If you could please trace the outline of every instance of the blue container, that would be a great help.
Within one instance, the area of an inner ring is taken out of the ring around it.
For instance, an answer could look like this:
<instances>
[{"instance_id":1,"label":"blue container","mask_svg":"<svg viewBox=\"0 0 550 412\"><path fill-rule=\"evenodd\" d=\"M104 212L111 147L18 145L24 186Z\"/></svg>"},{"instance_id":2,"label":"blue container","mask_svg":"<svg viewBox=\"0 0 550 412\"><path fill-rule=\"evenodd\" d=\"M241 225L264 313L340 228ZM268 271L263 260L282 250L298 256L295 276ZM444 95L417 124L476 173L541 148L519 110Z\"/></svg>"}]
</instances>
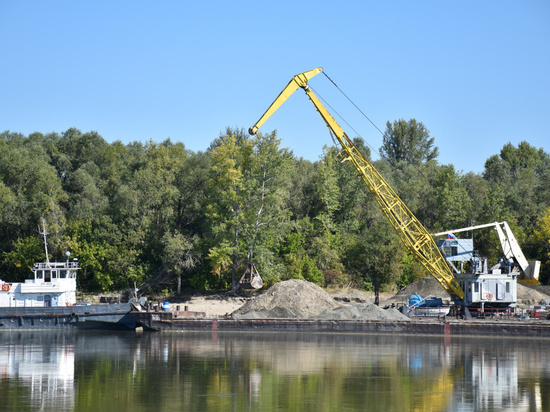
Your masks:
<instances>
[{"instance_id":1,"label":"blue container","mask_svg":"<svg viewBox=\"0 0 550 412\"><path fill-rule=\"evenodd\" d=\"M163 309L164 311L168 311L170 310L169 306L169 302L164 302L163 305Z\"/></svg>"},{"instance_id":2,"label":"blue container","mask_svg":"<svg viewBox=\"0 0 550 412\"><path fill-rule=\"evenodd\" d=\"M444 304L443 303L441 298L429 298L425 301L424 305L428 307L440 307Z\"/></svg>"},{"instance_id":3,"label":"blue container","mask_svg":"<svg viewBox=\"0 0 550 412\"><path fill-rule=\"evenodd\" d=\"M409 297L409 306L416 306L420 305L423 299L422 296L418 295L419 294L414 294Z\"/></svg>"}]
</instances>

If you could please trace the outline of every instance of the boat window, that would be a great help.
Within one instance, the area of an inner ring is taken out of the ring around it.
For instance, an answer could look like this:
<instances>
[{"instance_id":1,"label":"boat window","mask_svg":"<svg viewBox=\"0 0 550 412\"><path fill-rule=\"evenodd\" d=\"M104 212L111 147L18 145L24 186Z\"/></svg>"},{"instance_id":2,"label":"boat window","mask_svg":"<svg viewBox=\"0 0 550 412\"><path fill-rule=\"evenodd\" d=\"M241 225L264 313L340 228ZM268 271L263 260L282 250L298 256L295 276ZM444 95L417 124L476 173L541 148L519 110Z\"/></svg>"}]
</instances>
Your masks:
<instances>
[{"instance_id":1,"label":"boat window","mask_svg":"<svg viewBox=\"0 0 550 412\"><path fill-rule=\"evenodd\" d=\"M51 282L51 271L47 270L44 271L45 276L44 278L45 282Z\"/></svg>"},{"instance_id":2,"label":"boat window","mask_svg":"<svg viewBox=\"0 0 550 412\"><path fill-rule=\"evenodd\" d=\"M506 282L506 293L510 293L510 282Z\"/></svg>"},{"instance_id":3,"label":"boat window","mask_svg":"<svg viewBox=\"0 0 550 412\"><path fill-rule=\"evenodd\" d=\"M62 278L67 278L67 270L60 270L59 273L59 277Z\"/></svg>"},{"instance_id":4,"label":"boat window","mask_svg":"<svg viewBox=\"0 0 550 412\"><path fill-rule=\"evenodd\" d=\"M43 279L43 271L41 270L37 270L36 273L36 279Z\"/></svg>"},{"instance_id":5,"label":"boat window","mask_svg":"<svg viewBox=\"0 0 550 412\"><path fill-rule=\"evenodd\" d=\"M44 296L40 296L42 295L38 296L37 297L37 301L44 301Z\"/></svg>"},{"instance_id":6,"label":"boat window","mask_svg":"<svg viewBox=\"0 0 550 412\"><path fill-rule=\"evenodd\" d=\"M477 293L479 292L479 284L480 283L476 282L474 284L474 292Z\"/></svg>"}]
</instances>

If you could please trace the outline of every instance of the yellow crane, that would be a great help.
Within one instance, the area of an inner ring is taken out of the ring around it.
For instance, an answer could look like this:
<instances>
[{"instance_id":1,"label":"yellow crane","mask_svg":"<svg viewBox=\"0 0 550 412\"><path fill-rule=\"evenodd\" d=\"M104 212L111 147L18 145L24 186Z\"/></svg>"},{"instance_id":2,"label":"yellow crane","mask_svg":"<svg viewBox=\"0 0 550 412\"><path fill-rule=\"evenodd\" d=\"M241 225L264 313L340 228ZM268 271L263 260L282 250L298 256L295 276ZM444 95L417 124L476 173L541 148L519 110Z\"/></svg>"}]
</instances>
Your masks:
<instances>
[{"instance_id":1,"label":"yellow crane","mask_svg":"<svg viewBox=\"0 0 550 412\"><path fill-rule=\"evenodd\" d=\"M308 86L308 80L322 72L323 68L317 68L294 76L288 84L256 123L249 130L250 135L255 135L268 118L299 88L303 89L325 122L330 131L336 138L340 145L344 160L352 163L376 200L380 207L407 248L424 267L445 289L454 298L464 299L464 292L456 280L449 267L430 234L368 160L358 149Z\"/></svg>"}]
</instances>

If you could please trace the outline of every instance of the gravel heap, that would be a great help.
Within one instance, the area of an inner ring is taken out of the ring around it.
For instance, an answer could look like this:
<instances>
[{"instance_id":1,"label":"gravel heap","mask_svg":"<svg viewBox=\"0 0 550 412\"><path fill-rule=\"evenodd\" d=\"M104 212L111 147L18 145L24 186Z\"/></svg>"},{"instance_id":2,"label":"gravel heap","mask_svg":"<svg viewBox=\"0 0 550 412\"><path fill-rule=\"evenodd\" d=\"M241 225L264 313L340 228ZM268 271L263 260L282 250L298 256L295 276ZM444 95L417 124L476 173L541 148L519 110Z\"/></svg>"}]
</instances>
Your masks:
<instances>
[{"instance_id":1,"label":"gravel heap","mask_svg":"<svg viewBox=\"0 0 550 412\"><path fill-rule=\"evenodd\" d=\"M337 302L346 303L366 303L368 302L373 303L374 299L374 295L373 292L367 292L361 291L354 289L345 289L343 290L339 290L331 293L331 295Z\"/></svg>"},{"instance_id":2,"label":"gravel heap","mask_svg":"<svg viewBox=\"0 0 550 412\"><path fill-rule=\"evenodd\" d=\"M518 304L538 304L549 297L547 294L543 293L536 288L527 286L518 282L517 285L517 300Z\"/></svg>"},{"instance_id":3,"label":"gravel heap","mask_svg":"<svg viewBox=\"0 0 550 412\"><path fill-rule=\"evenodd\" d=\"M403 315L396 308L385 310L371 303L362 302L358 304L342 305L335 300L325 291L315 284L302 280L294 279L277 283L263 294L249 301L233 313L233 317L239 319L299 318L330 320L385 320L389 321L402 320L409 320L409 318Z\"/></svg>"},{"instance_id":4,"label":"gravel heap","mask_svg":"<svg viewBox=\"0 0 550 412\"><path fill-rule=\"evenodd\" d=\"M328 309L319 314L316 318L326 320L348 320L352 319L357 320L370 320L393 321L410 321L410 318L404 315L395 308L385 310L371 303L364 303L356 305L348 305L332 309Z\"/></svg>"},{"instance_id":5,"label":"gravel heap","mask_svg":"<svg viewBox=\"0 0 550 412\"><path fill-rule=\"evenodd\" d=\"M441 298L444 302L451 300L450 296L435 278L428 276L410 284L400 290L397 294L383 302L384 304L399 303L407 303L410 296L417 293L423 297L428 297Z\"/></svg>"},{"instance_id":6,"label":"gravel heap","mask_svg":"<svg viewBox=\"0 0 550 412\"><path fill-rule=\"evenodd\" d=\"M304 280L291 279L291 280L280 282L271 287L264 293L246 303L232 314L236 318L313 318L325 310L340 307L341 305L333 299L330 295L317 285Z\"/></svg>"}]
</instances>

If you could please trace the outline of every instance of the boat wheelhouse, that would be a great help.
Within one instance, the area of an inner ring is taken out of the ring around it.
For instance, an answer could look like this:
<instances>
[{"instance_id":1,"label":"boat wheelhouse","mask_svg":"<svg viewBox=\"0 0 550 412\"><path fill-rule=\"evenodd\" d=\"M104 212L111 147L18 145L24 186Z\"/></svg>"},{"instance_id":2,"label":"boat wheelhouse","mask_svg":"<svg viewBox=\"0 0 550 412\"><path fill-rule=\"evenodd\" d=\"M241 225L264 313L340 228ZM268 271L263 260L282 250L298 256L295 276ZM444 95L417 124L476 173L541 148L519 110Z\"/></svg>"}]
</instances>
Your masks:
<instances>
[{"instance_id":1,"label":"boat wheelhouse","mask_svg":"<svg viewBox=\"0 0 550 412\"><path fill-rule=\"evenodd\" d=\"M76 304L76 279L79 268L77 260L69 261L69 253L67 253L67 262L37 262L32 269L34 276L30 279L26 279L24 283L11 283L0 281L0 307L42 307L71 306Z\"/></svg>"}]
</instances>

